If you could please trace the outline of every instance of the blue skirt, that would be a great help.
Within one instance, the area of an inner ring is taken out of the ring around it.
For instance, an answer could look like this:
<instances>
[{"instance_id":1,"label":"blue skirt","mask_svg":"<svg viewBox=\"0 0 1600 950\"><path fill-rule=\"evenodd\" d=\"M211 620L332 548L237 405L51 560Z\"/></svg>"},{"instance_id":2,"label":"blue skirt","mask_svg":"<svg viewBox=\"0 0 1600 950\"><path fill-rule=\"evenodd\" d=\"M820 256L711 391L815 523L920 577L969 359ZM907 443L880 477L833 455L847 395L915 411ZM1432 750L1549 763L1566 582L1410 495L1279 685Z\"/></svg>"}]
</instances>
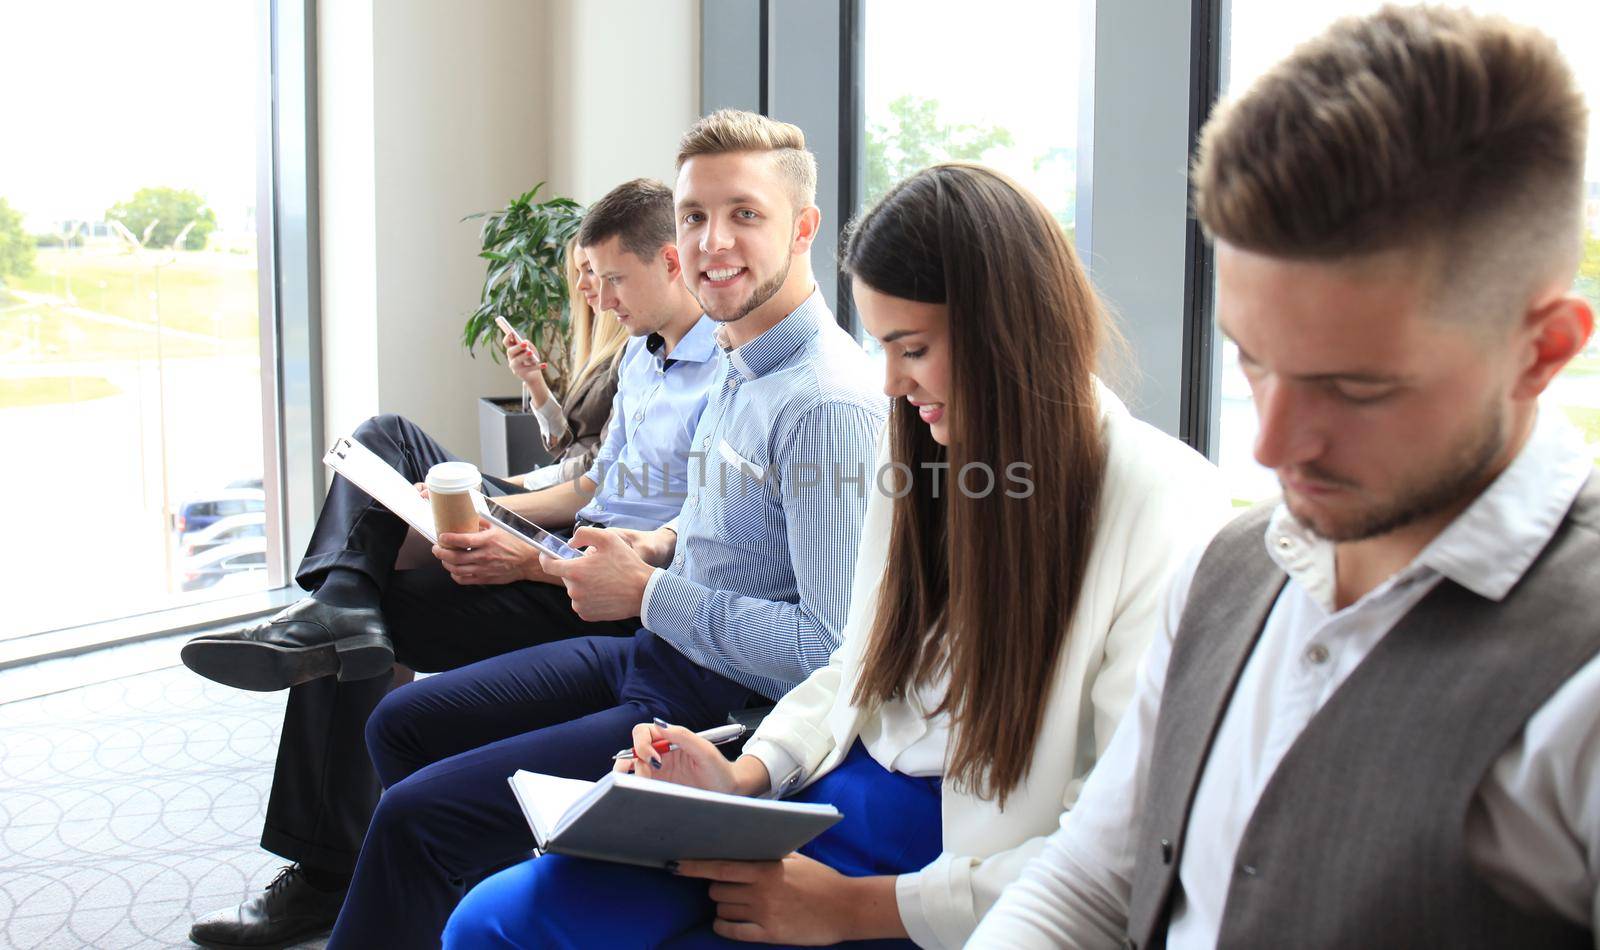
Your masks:
<instances>
[{"instance_id":1,"label":"blue skirt","mask_svg":"<svg viewBox=\"0 0 1600 950\"><path fill-rule=\"evenodd\" d=\"M449 921L443 936L446 948L516 947L664 947L680 950L753 946L717 936L711 928L716 906L707 896L708 881L678 877L664 871L548 854L509 868L483 881L466 896ZM942 848L940 779L910 777L883 769L858 742L839 766L790 800L834 804L844 818L799 851L847 876L894 875L919 870L936 859ZM905 948L913 945L901 939L841 943L850 948Z\"/></svg>"}]
</instances>

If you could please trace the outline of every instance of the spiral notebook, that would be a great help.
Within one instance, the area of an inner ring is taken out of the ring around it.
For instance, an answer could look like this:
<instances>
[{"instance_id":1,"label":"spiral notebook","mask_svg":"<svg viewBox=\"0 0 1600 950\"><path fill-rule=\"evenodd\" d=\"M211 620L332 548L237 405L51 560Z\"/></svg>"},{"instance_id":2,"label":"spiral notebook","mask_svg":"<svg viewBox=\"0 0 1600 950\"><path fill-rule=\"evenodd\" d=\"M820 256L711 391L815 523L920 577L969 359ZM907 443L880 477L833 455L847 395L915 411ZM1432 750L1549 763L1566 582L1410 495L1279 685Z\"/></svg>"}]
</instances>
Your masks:
<instances>
[{"instance_id":1,"label":"spiral notebook","mask_svg":"<svg viewBox=\"0 0 1600 950\"><path fill-rule=\"evenodd\" d=\"M689 859L736 860L777 860L796 850L843 818L832 805L757 799L703 790L613 771L596 783L519 770L508 781L534 835L539 851L649 867L663 867L669 861Z\"/></svg>"}]
</instances>

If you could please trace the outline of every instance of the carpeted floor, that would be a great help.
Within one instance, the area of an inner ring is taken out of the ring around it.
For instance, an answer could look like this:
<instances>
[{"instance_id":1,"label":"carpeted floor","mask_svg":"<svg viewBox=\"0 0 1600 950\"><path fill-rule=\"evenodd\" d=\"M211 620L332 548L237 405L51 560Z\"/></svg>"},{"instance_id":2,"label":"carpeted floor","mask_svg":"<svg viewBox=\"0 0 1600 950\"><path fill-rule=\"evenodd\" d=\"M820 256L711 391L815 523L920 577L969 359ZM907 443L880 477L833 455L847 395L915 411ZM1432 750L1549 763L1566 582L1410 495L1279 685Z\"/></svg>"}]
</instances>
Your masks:
<instances>
[{"instance_id":1,"label":"carpeted floor","mask_svg":"<svg viewBox=\"0 0 1600 950\"><path fill-rule=\"evenodd\" d=\"M269 882L283 861L259 849L258 842L286 693L244 693L202 680L180 666L167 667L0 705L0 946L20 948L120 948L189 946L187 928L196 915L237 903ZM5 677L27 676L25 668L6 672Z\"/></svg>"}]
</instances>

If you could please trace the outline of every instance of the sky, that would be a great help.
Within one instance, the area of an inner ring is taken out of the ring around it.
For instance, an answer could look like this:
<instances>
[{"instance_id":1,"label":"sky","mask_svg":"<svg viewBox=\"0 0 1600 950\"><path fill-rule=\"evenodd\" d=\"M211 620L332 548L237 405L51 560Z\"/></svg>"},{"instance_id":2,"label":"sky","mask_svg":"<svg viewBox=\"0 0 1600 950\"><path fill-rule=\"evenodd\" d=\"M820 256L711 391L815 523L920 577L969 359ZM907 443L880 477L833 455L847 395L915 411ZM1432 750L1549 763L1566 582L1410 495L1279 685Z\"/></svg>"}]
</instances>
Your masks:
<instances>
[{"instance_id":1,"label":"sky","mask_svg":"<svg viewBox=\"0 0 1600 950\"><path fill-rule=\"evenodd\" d=\"M989 0L982 6L983 16L974 16L972 0L865 0L864 105L867 123L881 122L890 101L905 94L939 101L941 118L947 122L1000 126L1012 132L1016 146L990 153L984 159L1029 186L1052 208L1059 208L1076 182L1061 180L1059 164L1054 175L1034 173L1033 161L1053 148L1071 148L1077 140L1080 16L1077 0Z\"/></svg>"},{"instance_id":2,"label":"sky","mask_svg":"<svg viewBox=\"0 0 1600 950\"><path fill-rule=\"evenodd\" d=\"M3 131L0 135L0 195L28 216L30 226L65 218L95 218L142 186L163 185L196 189L210 202L224 227L243 224L255 201L257 81L261 6L256 0L0 0L0 89L6 89ZM888 101L905 92L939 100L946 121L1001 125L1013 133L1017 145L987 159L1042 191L1065 189L1073 183L1032 174L1032 160L1053 147L1073 147L1077 138L1080 34L1083 26L1079 0L988 0L978 17L970 0L866 0L865 94L868 119L886 114ZM1378 0L1325 0L1301 5L1269 0L1232 0L1228 87L1237 89L1337 16L1376 9ZM1592 55L1600 36L1600 2L1567 0L1469 0L1470 8L1503 13L1549 31L1558 39L1592 104L1588 180L1600 182L1600 56ZM1059 196L1042 194L1054 207Z\"/></svg>"},{"instance_id":3,"label":"sky","mask_svg":"<svg viewBox=\"0 0 1600 950\"><path fill-rule=\"evenodd\" d=\"M68 218L98 220L110 206L148 185L195 189L211 204L223 228L242 226L255 203L257 148L257 90L261 4L254 0L0 0L0 88L6 92L0 135L0 195L25 215L30 229Z\"/></svg>"}]
</instances>

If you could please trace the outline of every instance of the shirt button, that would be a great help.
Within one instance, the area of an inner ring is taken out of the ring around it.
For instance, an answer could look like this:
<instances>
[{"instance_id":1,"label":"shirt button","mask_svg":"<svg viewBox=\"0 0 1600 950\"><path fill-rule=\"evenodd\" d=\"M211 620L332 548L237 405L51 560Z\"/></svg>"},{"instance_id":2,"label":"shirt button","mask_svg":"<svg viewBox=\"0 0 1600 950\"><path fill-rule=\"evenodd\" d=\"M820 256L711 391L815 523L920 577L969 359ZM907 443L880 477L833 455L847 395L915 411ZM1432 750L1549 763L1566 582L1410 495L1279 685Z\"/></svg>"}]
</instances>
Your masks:
<instances>
[{"instance_id":1,"label":"shirt button","mask_svg":"<svg viewBox=\"0 0 1600 950\"><path fill-rule=\"evenodd\" d=\"M1285 551L1289 550L1292 546L1293 542L1287 535L1282 535L1277 538L1277 545L1280 550Z\"/></svg>"},{"instance_id":2,"label":"shirt button","mask_svg":"<svg viewBox=\"0 0 1600 950\"><path fill-rule=\"evenodd\" d=\"M633 418L636 423L642 421L643 414L641 410L635 414Z\"/></svg>"},{"instance_id":3,"label":"shirt button","mask_svg":"<svg viewBox=\"0 0 1600 950\"><path fill-rule=\"evenodd\" d=\"M738 385L738 378L730 378L727 384L729 389L736 389Z\"/></svg>"},{"instance_id":4,"label":"shirt button","mask_svg":"<svg viewBox=\"0 0 1600 950\"><path fill-rule=\"evenodd\" d=\"M1320 665L1326 663L1330 655L1328 649L1323 645L1319 643L1309 647L1306 652L1306 658L1311 664Z\"/></svg>"}]
</instances>

